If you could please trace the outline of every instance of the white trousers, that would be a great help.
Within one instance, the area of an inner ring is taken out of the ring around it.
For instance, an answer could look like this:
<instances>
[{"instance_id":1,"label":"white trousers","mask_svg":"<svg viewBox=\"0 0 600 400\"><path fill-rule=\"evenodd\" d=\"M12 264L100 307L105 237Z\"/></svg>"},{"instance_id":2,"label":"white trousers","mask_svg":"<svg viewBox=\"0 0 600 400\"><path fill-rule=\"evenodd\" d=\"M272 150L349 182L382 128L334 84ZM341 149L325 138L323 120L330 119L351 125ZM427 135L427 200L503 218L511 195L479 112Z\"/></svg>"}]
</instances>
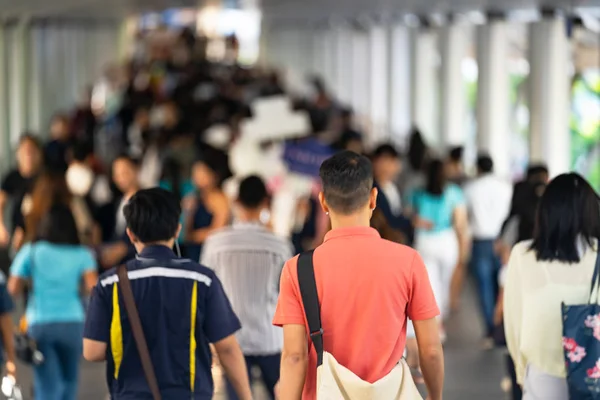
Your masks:
<instances>
[{"instance_id":1,"label":"white trousers","mask_svg":"<svg viewBox=\"0 0 600 400\"><path fill-rule=\"evenodd\" d=\"M565 378L556 377L545 373L530 364L528 364L526 368L526 375L524 381L523 400L568 400L569 398L567 382Z\"/></svg>"},{"instance_id":2,"label":"white trousers","mask_svg":"<svg viewBox=\"0 0 600 400\"><path fill-rule=\"evenodd\" d=\"M459 252L458 241L454 230L450 229L440 232L418 234L416 238L416 249L420 254L423 260L427 270L434 295L440 309L442 318L448 315L450 299L450 287L453 274L458 262Z\"/></svg>"}]
</instances>

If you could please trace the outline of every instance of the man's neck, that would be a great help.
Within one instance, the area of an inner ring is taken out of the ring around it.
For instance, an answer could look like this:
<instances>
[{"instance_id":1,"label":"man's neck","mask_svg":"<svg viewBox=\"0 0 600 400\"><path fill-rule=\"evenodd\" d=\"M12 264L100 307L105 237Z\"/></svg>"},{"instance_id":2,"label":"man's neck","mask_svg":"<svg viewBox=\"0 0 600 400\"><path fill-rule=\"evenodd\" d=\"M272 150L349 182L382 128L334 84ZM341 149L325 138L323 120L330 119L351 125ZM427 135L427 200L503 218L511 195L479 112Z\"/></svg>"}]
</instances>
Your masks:
<instances>
[{"instance_id":1,"label":"man's neck","mask_svg":"<svg viewBox=\"0 0 600 400\"><path fill-rule=\"evenodd\" d=\"M355 227L370 227L370 220L371 214L369 213L362 212L357 214L345 215L340 215L330 214L330 217L332 229L346 228Z\"/></svg>"},{"instance_id":2,"label":"man's neck","mask_svg":"<svg viewBox=\"0 0 600 400\"><path fill-rule=\"evenodd\" d=\"M139 188L136 187L136 188L129 190L124 193L124 197L125 199L129 199L139 191Z\"/></svg>"},{"instance_id":3,"label":"man's neck","mask_svg":"<svg viewBox=\"0 0 600 400\"><path fill-rule=\"evenodd\" d=\"M242 223L261 223L260 218L261 210L241 210L237 218L238 221Z\"/></svg>"},{"instance_id":4,"label":"man's neck","mask_svg":"<svg viewBox=\"0 0 600 400\"><path fill-rule=\"evenodd\" d=\"M151 247L155 247L159 246L169 248L167 249L172 249L174 246L174 239L167 241L163 241L151 243L139 243L141 242L134 243L134 247L135 247L138 254L139 254L145 249Z\"/></svg>"}]
</instances>

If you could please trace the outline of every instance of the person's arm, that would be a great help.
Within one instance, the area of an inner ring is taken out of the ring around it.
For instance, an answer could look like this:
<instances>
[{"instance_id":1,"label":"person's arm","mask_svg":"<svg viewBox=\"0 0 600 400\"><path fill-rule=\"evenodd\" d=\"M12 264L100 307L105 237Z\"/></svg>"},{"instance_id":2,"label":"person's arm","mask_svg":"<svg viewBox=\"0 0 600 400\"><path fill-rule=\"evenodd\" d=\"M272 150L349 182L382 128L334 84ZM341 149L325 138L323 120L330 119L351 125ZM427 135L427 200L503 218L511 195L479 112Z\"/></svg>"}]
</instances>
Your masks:
<instances>
[{"instance_id":1,"label":"person's arm","mask_svg":"<svg viewBox=\"0 0 600 400\"><path fill-rule=\"evenodd\" d=\"M213 215L211 225L208 227L197 229L192 231L189 238L190 238L192 242L199 243L203 243L212 232L227 225L230 217L230 209L229 202L223 193L215 196L208 202L207 207Z\"/></svg>"},{"instance_id":2,"label":"person's arm","mask_svg":"<svg viewBox=\"0 0 600 400\"><path fill-rule=\"evenodd\" d=\"M4 219L5 209L8 202L8 195L6 191L0 189L0 246L7 246L10 239L10 235L6 226Z\"/></svg>"},{"instance_id":3,"label":"person's arm","mask_svg":"<svg viewBox=\"0 0 600 400\"><path fill-rule=\"evenodd\" d=\"M294 400L301 399L307 372L308 364L308 353L306 329L304 325L296 324L283 325L284 343L282 354L279 389L279 400Z\"/></svg>"},{"instance_id":4,"label":"person's arm","mask_svg":"<svg viewBox=\"0 0 600 400\"><path fill-rule=\"evenodd\" d=\"M127 244L123 241L119 241L114 243L109 244L102 248L100 252L100 263L103 268L112 268L122 260L128 254L129 248Z\"/></svg>"},{"instance_id":5,"label":"person's arm","mask_svg":"<svg viewBox=\"0 0 600 400\"><path fill-rule=\"evenodd\" d=\"M6 357L6 369L8 374L14 376L16 375L16 369L15 362L16 358L15 354L14 337L14 326L12 314L14 307L11 297L7 291L5 275L0 273L0 332L2 336L2 341Z\"/></svg>"},{"instance_id":6,"label":"person's arm","mask_svg":"<svg viewBox=\"0 0 600 400\"><path fill-rule=\"evenodd\" d=\"M522 309L523 304L522 299L522 280L519 269L517 253L521 251L519 244L512 251L507 267L506 274L506 280L504 288L503 301L504 325L507 347L514 362L518 383L522 385L525 372L526 361L520 351L521 345Z\"/></svg>"},{"instance_id":7,"label":"person's arm","mask_svg":"<svg viewBox=\"0 0 600 400\"><path fill-rule=\"evenodd\" d=\"M443 352L441 343L438 318L440 314L430 282L427 270L422 259L418 253L414 252L411 268L410 283L410 297L406 310L407 316L413 323L418 344L420 363L430 400L437 400L441 399L444 377Z\"/></svg>"},{"instance_id":8,"label":"person's arm","mask_svg":"<svg viewBox=\"0 0 600 400\"><path fill-rule=\"evenodd\" d=\"M248 400L252 399L252 394L249 381L247 368L245 362L244 356L238 343L234 335L231 335L213 344L215 349L228 380L234 388L240 400Z\"/></svg>"},{"instance_id":9,"label":"person's arm","mask_svg":"<svg viewBox=\"0 0 600 400\"><path fill-rule=\"evenodd\" d=\"M86 316L83 335L83 355L86 360L94 362L100 362L106 360L107 344L110 338L111 311L110 302L112 300L110 294L114 291L114 286L103 287L100 282L95 287L92 293Z\"/></svg>"},{"instance_id":10,"label":"person's arm","mask_svg":"<svg viewBox=\"0 0 600 400\"><path fill-rule=\"evenodd\" d=\"M427 389L429 400L441 400L444 380L444 361L443 350L440 339L439 324L436 317L425 320L412 320L418 344L419 356L420 364Z\"/></svg>"},{"instance_id":11,"label":"person's arm","mask_svg":"<svg viewBox=\"0 0 600 400\"><path fill-rule=\"evenodd\" d=\"M22 292L26 282L31 276L31 265L32 249L31 244L24 245L16 255L10 267L10 275L7 286L8 292L13 298L19 296Z\"/></svg>"},{"instance_id":12,"label":"person's arm","mask_svg":"<svg viewBox=\"0 0 600 400\"><path fill-rule=\"evenodd\" d=\"M465 205L460 205L453 210L453 227L456 233L458 239L459 249L459 265L463 265L466 263L469 256L469 249L468 218L468 214L467 209Z\"/></svg>"}]
</instances>

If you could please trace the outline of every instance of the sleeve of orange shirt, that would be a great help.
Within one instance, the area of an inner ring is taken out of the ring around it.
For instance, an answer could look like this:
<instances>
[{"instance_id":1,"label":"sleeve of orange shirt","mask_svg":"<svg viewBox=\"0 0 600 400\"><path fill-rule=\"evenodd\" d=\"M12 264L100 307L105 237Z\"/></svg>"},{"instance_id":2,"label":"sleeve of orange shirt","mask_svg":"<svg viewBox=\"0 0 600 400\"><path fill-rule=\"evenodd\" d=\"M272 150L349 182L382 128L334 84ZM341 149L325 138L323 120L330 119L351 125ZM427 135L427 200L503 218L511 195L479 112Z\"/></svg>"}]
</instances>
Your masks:
<instances>
[{"instance_id":1,"label":"sleeve of orange shirt","mask_svg":"<svg viewBox=\"0 0 600 400\"><path fill-rule=\"evenodd\" d=\"M410 320L426 320L436 317L441 314L435 299L426 268L422 259L419 254L415 251L411 271L411 279L409 291L410 295L409 303L407 309L407 315Z\"/></svg>"},{"instance_id":2,"label":"sleeve of orange shirt","mask_svg":"<svg viewBox=\"0 0 600 400\"><path fill-rule=\"evenodd\" d=\"M297 282L297 264L298 256L286 262L281 274L280 283L280 292L278 302L273 320L273 325L278 326L293 324L305 325L305 319L304 312Z\"/></svg>"}]
</instances>

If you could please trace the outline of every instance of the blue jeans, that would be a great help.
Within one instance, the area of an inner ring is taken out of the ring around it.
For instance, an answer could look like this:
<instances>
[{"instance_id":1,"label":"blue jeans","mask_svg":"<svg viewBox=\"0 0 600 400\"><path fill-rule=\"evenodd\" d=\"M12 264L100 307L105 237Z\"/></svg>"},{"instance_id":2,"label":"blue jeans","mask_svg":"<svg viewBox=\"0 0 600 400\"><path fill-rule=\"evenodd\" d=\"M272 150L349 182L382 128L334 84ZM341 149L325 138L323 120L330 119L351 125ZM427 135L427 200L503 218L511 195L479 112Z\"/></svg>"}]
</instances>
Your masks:
<instances>
[{"instance_id":1,"label":"blue jeans","mask_svg":"<svg viewBox=\"0 0 600 400\"><path fill-rule=\"evenodd\" d=\"M34 384L35 400L77 400L77 395L79 368L82 350L83 323L48 323L46 324L37 324L30 327L29 332L31 336L37 343L38 348L44 357L43 363L34 366Z\"/></svg>"},{"instance_id":2,"label":"blue jeans","mask_svg":"<svg viewBox=\"0 0 600 400\"><path fill-rule=\"evenodd\" d=\"M260 369L263 381L266 387L271 399L275 399L274 392L274 388L279 379L280 371L281 354L275 354L277 355L263 356L245 356L245 358L251 385L252 381L251 370L253 366L257 366ZM227 380L227 391L229 400L238 400L238 397L232 385Z\"/></svg>"},{"instance_id":3,"label":"blue jeans","mask_svg":"<svg viewBox=\"0 0 600 400\"><path fill-rule=\"evenodd\" d=\"M499 289L498 282L498 275L501 267L500 258L494 253L494 240L474 240L472 250L471 266L476 278L482 311L485 323L486 333L488 337L492 335L494 328L494 313Z\"/></svg>"}]
</instances>

